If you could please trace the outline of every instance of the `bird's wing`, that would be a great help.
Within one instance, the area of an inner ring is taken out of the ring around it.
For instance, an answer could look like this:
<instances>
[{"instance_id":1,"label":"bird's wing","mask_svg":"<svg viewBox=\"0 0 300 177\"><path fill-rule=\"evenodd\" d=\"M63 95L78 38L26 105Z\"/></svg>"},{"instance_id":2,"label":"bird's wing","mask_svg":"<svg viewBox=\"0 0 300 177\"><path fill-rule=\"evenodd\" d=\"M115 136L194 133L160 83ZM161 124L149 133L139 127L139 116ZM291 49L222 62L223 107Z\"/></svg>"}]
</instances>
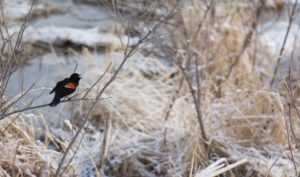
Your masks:
<instances>
[{"instance_id":1,"label":"bird's wing","mask_svg":"<svg viewBox=\"0 0 300 177\"><path fill-rule=\"evenodd\" d=\"M65 84L68 80L68 78L66 78L63 80L58 82L56 85L49 94L51 94L59 88L62 87L64 87Z\"/></svg>"}]
</instances>

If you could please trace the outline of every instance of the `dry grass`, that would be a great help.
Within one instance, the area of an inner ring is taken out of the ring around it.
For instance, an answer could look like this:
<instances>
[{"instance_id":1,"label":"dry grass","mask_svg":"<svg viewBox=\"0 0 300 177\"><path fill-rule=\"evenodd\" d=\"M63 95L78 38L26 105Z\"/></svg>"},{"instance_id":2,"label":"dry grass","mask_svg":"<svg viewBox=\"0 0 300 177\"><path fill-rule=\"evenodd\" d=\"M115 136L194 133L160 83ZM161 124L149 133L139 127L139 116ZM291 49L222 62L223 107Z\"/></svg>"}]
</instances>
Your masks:
<instances>
[{"instance_id":1,"label":"dry grass","mask_svg":"<svg viewBox=\"0 0 300 177\"><path fill-rule=\"evenodd\" d=\"M79 155L64 174L77 173L88 166L92 168L97 168L103 138L108 138L107 160L104 165L104 172L106 176L133 177L148 176L146 177L167 176L177 177L186 176L194 176L198 177L223 175L224 176L266 176L275 177L295 175L294 164L298 165L300 161L300 155L297 146L299 139L295 139L291 131L290 123L296 136L300 133L299 119L294 108L289 119L288 112L288 94L283 86L279 89L270 89L268 83L272 76L273 68L276 62L267 51L259 37L254 32L248 44L247 35L251 32L259 2L215 2L206 13L205 3L201 1L182 1L181 9L170 23L161 31L166 33L166 39L158 44L154 42L159 48L152 51L158 51L171 58L173 63L171 67L155 57L157 53L150 53L150 57L145 57L140 54L133 57L127 62L119 76L106 91L104 96L113 98L99 102L86 128L86 138L78 153ZM25 123L26 115L21 115L23 118L10 126L1 137L0 151L2 155L1 162L1 175L14 176L46 173L46 177L55 171L58 153L47 149L44 145L35 139L37 131L32 124ZM198 60L198 66L191 65L189 70L185 70L194 78L197 73L201 81L201 112L205 129L208 136L208 143L202 139L191 91L186 81L179 87L184 74L174 63L186 64L194 59ZM74 116L73 125L80 125L84 114L90 106L88 102L75 102L72 108ZM103 72L106 68L94 68L85 73L86 78L93 80L98 74ZM291 83L295 97L299 95L298 79L295 75ZM117 63L121 53L116 53L112 51L107 54L107 58ZM104 137L105 124L107 120L111 120L111 127L108 131L109 136ZM92 89L91 97L95 96L101 87ZM81 88L89 87L89 82L83 80ZM170 114L167 120L164 119L169 110ZM299 100L295 99L295 105L299 106ZM103 82L110 77L111 73L106 76ZM266 5L266 10L274 8ZM275 8L281 8L278 2ZM232 72L226 77L232 66ZM0 125L5 127L8 121ZM279 85L283 85L281 81L277 81ZM37 164L34 169L31 164ZM45 160L49 158L54 161ZM199 72L194 68L198 67Z\"/></svg>"},{"instance_id":2,"label":"dry grass","mask_svg":"<svg viewBox=\"0 0 300 177\"><path fill-rule=\"evenodd\" d=\"M153 58L145 58L144 64L148 66L139 69L140 65L136 64L140 61L140 57L133 57L127 64L120 76L106 92L107 96L114 96L110 99L104 101L98 105L99 109L95 112L90 125L94 129L105 128L103 123L109 116L112 121L112 126L111 137L108 155L108 160L109 168L106 172L113 176L140 176L181 175L189 173L186 165L188 165L194 153L201 154L202 150L199 141L198 135L199 131L197 123L193 118L195 114L188 95L182 94L176 99L172 113L168 122L164 123L164 116L170 99L171 99L174 87L169 79L167 84L165 78L169 76L172 71ZM167 128L167 142L165 145L164 136L164 130ZM93 70L86 75L94 75ZM85 111L85 104L81 111ZM147 78L151 75L151 79Z\"/></svg>"},{"instance_id":3,"label":"dry grass","mask_svg":"<svg viewBox=\"0 0 300 177\"><path fill-rule=\"evenodd\" d=\"M15 116L11 116L7 119L1 121L1 125L0 130L1 130L0 139L1 139L0 150L1 157L0 164L0 175L3 176L52 176L58 165L54 162L60 157L60 153L54 150L48 149L48 145L50 144L54 145L58 148L65 146L60 140L47 131L48 129L46 122L43 117L41 117L31 114L26 115L23 114ZM66 176L73 175L75 170L71 165L66 171ZM45 129L36 128L39 122L44 122ZM16 118L19 119L11 124L11 121Z\"/></svg>"},{"instance_id":4,"label":"dry grass","mask_svg":"<svg viewBox=\"0 0 300 177\"><path fill-rule=\"evenodd\" d=\"M209 147L210 151L209 156L203 148L194 106L188 86L184 84L175 100L168 121L163 120L182 77L177 67L171 69L161 64L154 58L144 58L132 59L120 77L107 93L115 98L102 103L93 119L93 125L101 126L105 119L110 116L113 124L108 162L107 174L114 176L151 176L187 176L194 173L196 169L202 170L209 164L220 158L225 157L228 161L223 170L224 175L249 176L275 176L294 175L293 162L286 147L287 143L287 136L285 122L287 115L286 101L282 95L282 91L270 90L266 84L272 73L272 67L275 63L257 36L254 34L250 43L245 47L246 36L252 29L253 22L259 3L214 3L204 20L195 16L204 16L205 12L202 3L194 2L193 6L188 2L183 2L183 6L173 22L175 26L167 25L166 28L170 36L166 43L167 47L175 49L171 57L181 63L187 62L189 52L198 57L202 84L201 91L202 99L201 108L205 127L208 133L210 141ZM238 61L228 78L224 78L231 66L233 61L238 57ZM232 166L228 164L245 159L247 160ZM140 69L136 63L145 63L146 67ZM164 141L164 132L167 128L166 145ZM293 155L297 162L298 156L296 151ZM219 174L212 171L211 175ZM199 23L202 25L198 32ZM283 160L288 156L289 160ZM188 38L190 43L186 43Z\"/></svg>"}]
</instances>

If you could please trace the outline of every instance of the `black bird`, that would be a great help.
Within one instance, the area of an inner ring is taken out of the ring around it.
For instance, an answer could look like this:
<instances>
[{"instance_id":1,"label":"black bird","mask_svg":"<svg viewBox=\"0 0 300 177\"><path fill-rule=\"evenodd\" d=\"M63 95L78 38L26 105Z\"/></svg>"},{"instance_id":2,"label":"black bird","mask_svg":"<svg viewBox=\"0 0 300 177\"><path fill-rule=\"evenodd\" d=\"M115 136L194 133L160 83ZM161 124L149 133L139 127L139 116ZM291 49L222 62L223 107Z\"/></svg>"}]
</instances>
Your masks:
<instances>
[{"instance_id":1,"label":"black bird","mask_svg":"<svg viewBox=\"0 0 300 177\"><path fill-rule=\"evenodd\" d=\"M71 78L66 78L63 80L58 82L56 85L49 94L53 94L51 93L55 92L55 94L54 98L50 104L48 105L52 107L53 107L60 103L60 99L65 97L75 92L76 88L79 84L79 80L81 79L80 75L78 73L74 73L69 77Z\"/></svg>"}]
</instances>

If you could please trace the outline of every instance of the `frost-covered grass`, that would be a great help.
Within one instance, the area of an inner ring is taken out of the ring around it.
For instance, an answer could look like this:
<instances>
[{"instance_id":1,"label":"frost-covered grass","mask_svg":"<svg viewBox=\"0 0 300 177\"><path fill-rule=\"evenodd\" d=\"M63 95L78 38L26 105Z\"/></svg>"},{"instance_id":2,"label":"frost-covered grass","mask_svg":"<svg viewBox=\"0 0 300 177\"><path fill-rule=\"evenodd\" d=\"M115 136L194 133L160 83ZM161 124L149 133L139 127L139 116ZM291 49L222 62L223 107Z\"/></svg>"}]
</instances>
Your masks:
<instances>
[{"instance_id":1,"label":"frost-covered grass","mask_svg":"<svg viewBox=\"0 0 300 177\"><path fill-rule=\"evenodd\" d=\"M295 107L289 107L290 97L282 79L288 78L285 71L279 74L280 78L275 80L276 87L270 87L269 84L276 61L268 47L265 36L261 37L252 30L259 3L237 1L233 3L216 1L208 10L204 2L182 1L178 11L172 20L161 29L158 41L153 39L143 51L130 58L116 79L103 95L106 99L97 104L88 123L85 127L82 142L78 139L69 155L67 161L76 153L74 158L64 173L65 176L101 176L98 170L103 148L103 139L108 140L106 156L104 163L104 175L122 177L147 177L166 176L179 177L183 176L198 177L223 175L224 176L295 176L294 164L297 168L300 161L300 154L298 149L300 125L296 110L299 104L298 74L292 75L290 81L285 80L286 85L291 85ZM0 169L1 176L53 176L60 158L91 105L89 101L68 103L65 110L70 111L71 119L62 121L63 128L56 132L51 132L46 120L52 118L44 115L22 113L18 119L10 124L16 115L11 116L1 122ZM180 65L190 66L186 73L191 77L194 91L200 90L201 102L200 109L207 138L206 143L201 133L192 93ZM92 67L84 73L84 78L80 84L79 90L90 87L91 82L107 69L104 61L104 65ZM119 47L106 50L106 59L118 64L122 54ZM103 85L113 73L113 68L90 93L89 98L95 97ZM267 4L263 9L264 13L283 6ZM164 14L163 10L152 10L157 19ZM185 65L197 59L198 65ZM127 10L134 7L124 5L123 9ZM250 42L245 42L253 31ZM196 73L201 84L198 88ZM160 6L173 6L171 2ZM299 73L296 66L292 73ZM85 50L86 58L91 55ZM76 149L80 142L80 148Z\"/></svg>"}]
</instances>

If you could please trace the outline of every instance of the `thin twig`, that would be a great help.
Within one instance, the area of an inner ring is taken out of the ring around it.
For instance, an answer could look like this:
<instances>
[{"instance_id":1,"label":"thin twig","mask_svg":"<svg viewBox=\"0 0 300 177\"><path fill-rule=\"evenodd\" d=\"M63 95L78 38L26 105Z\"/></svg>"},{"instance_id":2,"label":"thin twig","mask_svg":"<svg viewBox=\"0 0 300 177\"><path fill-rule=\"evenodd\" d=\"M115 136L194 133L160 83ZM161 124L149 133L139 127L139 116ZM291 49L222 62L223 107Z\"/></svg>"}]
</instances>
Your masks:
<instances>
[{"instance_id":1,"label":"thin twig","mask_svg":"<svg viewBox=\"0 0 300 177\"><path fill-rule=\"evenodd\" d=\"M242 47L238 54L234 57L233 61L229 67L229 69L227 73L223 82L227 80L230 76L234 68L238 63L241 57L247 48L250 44L253 36L254 31L255 32L258 22L258 20L265 5L265 4L264 0L260 0L260 6L256 9L255 13L255 17L253 21L252 22L250 31L249 31L244 39Z\"/></svg>"},{"instance_id":2,"label":"thin twig","mask_svg":"<svg viewBox=\"0 0 300 177\"><path fill-rule=\"evenodd\" d=\"M171 101L168 106L167 111L164 118L165 124L168 121L170 113L171 113L171 109L172 110L177 97L178 97L180 91L183 85L184 77L181 77L179 83L178 87L175 92L171 100ZM164 142L166 145L167 141L167 128L165 128L164 133Z\"/></svg>"},{"instance_id":3,"label":"thin twig","mask_svg":"<svg viewBox=\"0 0 300 177\"><path fill-rule=\"evenodd\" d=\"M185 70L181 65L180 67L179 67L183 74L190 90L190 92L192 96L195 106L195 110L196 110L197 117L199 124L201 132L201 137L202 135L203 140L207 142L208 139L207 138L206 132L204 126L202 118L202 114L200 109L201 109L199 104L197 100L198 99L196 95L195 91L192 85L192 82L189 77Z\"/></svg>"},{"instance_id":4,"label":"thin twig","mask_svg":"<svg viewBox=\"0 0 300 177\"><path fill-rule=\"evenodd\" d=\"M295 176L297 176L297 168L294 157L292 148L291 143L289 131L288 121L285 119L286 130L287 134L287 138L288 148L290 152L293 164L293 165L295 172ZM289 103L288 110L288 115L290 121L291 115L291 106Z\"/></svg>"},{"instance_id":5,"label":"thin twig","mask_svg":"<svg viewBox=\"0 0 300 177\"><path fill-rule=\"evenodd\" d=\"M279 157L277 157L274 162L273 162L271 166L268 170L265 176L266 177L268 177L271 170L275 165L279 159Z\"/></svg>"},{"instance_id":6,"label":"thin twig","mask_svg":"<svg viewBox=\"0 0 300 177\"><path fill-rule=\"evenodd\" d=\"M97 84L106 74L111 66L112 63L110 63L103 74L99 77L96 81L87 91L82 98L84 99L88 94Z\"/></svg>"},{"instance_id":7,"label":"thin twig","mask_svg":"<svg viewBox=\"0 0 300 177\"><path fill-rule=\"evenodd\" d=\"M290 31L294 18L296 11L297 4L298 0L296 0L294 4L293 5L291 14L289 14L289 21L287 29L285 35L280 51L278 56L275 68L273 74L273 76L270 83L270 87L272 87L274 83L276 75L278 71L279 65L281 61L283 52L284 52L286 43L287 41L287 39L289 35Z\"/></svg>"},{"instance_id":8,"label":"thin twig","mask_svg":"<svg viewBox=\"0 0 300 177\"><path fill-rule=\"evenodd\" d=\"M291 58L289 62L288 70L287 83L283 78L283 82L287 92L289 100L288 106L291 107L295 108L297 114L299 114L298 110L297 109L295 104L293 91L292 87L291 74L291 67L293 64L294 53L294 49L293 49L291 54ZM295 141L297 147L299 147L296 136L294 130L291 118L291 116L289 116L289 123L293 137Z\"/></svg>"},{"instance_id":9,"label":"thin twig","mask_svg":"<svg viewBox=\"0 0 300 177\"><path fill-rule=\"evenodd\" d=\"M30 110L39 108L44 107L50 106L48 105L51 103L46 103L48 104L43 104L35 106L25 108L14 111L4 114L0 115L0 120L1 120L11 115L22 112ZM95 99L79 98L80 99L76 99L64 100L60 101L60 103L69 102L80 101L84 101L82 100L86 101L88 100L95 101ZM107 99L109 98L101 98L101 100Z\"/></svg>"},{"instance_id":10,"label":"thin twig","mask_svg":"<svg viewBox=\"0 0 300 177\"><path fill-rule=\"evenodd\" d=\"M13 101L8 105L7 106L5 105L4 104L5 108L4 107L2 113L6 113L6 112L10 107L14 105L19 101L26 95L29 93L39 80L42 76L42 74L41 74L28 89L23 93L14 101Z\"/></svg>"},{"instance_id":11,"label":"thin twig","mask_svg":"<svg viewBox=\"0 0 300 177\"><path fill-rule=\"evenodd\" d=\"M0 89L0 98L3 98L3 96L7 87L7 86L12 74L16 69L16 65L18 65L20 60L17 59L17 57L21 52L20 47L24 32L27 27L28 22L31 16L32 10L34 4L34 0L32 0L31 6L28 12L28 13L24 19L22 24L18 33L17 39L15 43L15 46L13 48L12 39L12 35L9 34L7 26L5 21L3 5L1 8L3 21L1 26L3 26L5 30L7 37L7 39L5 39L4 35L1 28L0 28L2 40L4 41L4 43L1 50L1 58L7 46L8 49L7 49L9 53L7 59L3 61L5 62L1 64L1 69L0 67L1 75L0 73L1 79L0 77L2 84L5 86ZM8 43L8 45L5 44Z\"/></svg>"},{"instance_id":12,"label":"thin twig","mask_svg":"<svg viewBox=\"0 0 300 177\"><path fill-rule=\"evenodd\" d=\"M76 63L75 67L73 71L74 74L78 66L77 60Z\"/></svg>"},{"instance_id":13,"label":"thin twig","mask_svg":"<svg viewBox=\"0 0 300 177\"><path fill-rule=\"evenodd\" d=\"M62 174L66 171L68 167L71 163L72 161L75 157L75 156L79 149L83 141L84 137L84 136L86 133L87 132L83 132L83 134L74 152L72 157L70 159L66 166L64 168L62 172Z\"/></svg>"}]
</instances>

